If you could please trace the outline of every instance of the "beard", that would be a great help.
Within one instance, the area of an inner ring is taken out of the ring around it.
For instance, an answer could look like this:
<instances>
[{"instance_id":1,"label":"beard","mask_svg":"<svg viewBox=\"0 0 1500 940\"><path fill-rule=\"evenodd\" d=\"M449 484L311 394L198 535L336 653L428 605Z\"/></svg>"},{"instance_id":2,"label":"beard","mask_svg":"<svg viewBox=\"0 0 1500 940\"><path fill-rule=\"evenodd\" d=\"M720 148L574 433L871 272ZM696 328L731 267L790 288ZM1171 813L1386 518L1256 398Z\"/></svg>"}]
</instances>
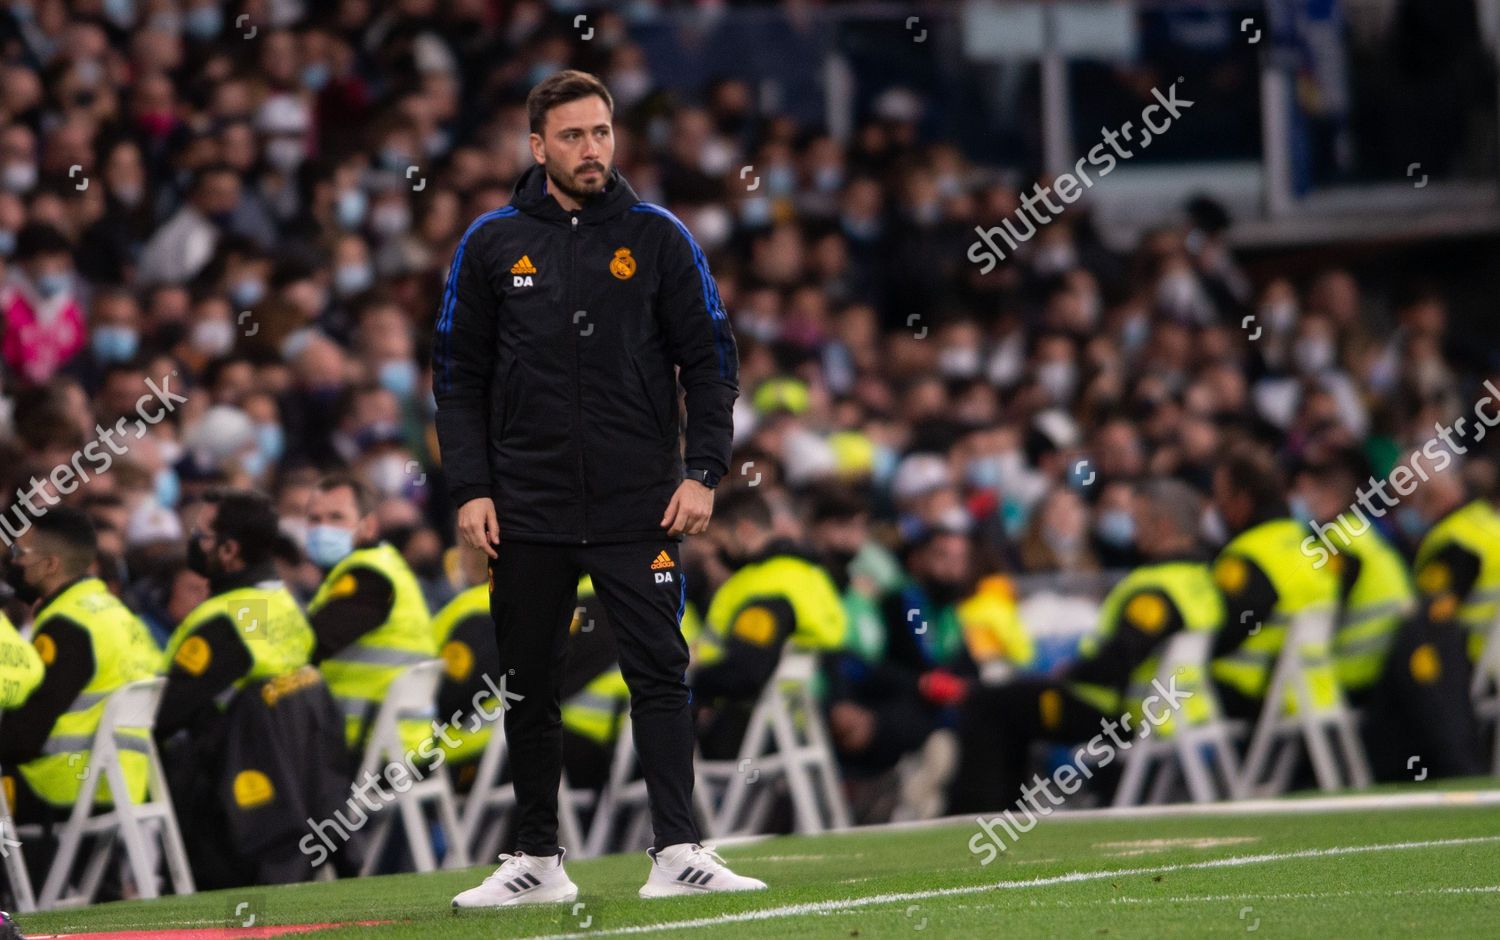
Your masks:
<instances>
[{"instance_id":1,"label":"beard","mask_svg":"<svg viewBox=\"0 0 1500 940\"><path fill-rule=\"evenodd\" d=\"M551 185L570 198L581 203L600 195L609 181L610 168L604 164L596 161L588 161L579 165L569 172L552 160L548 160L542 165ZM580 174L591 169L598 172L598 181L594 183L587 183L580 181Z\"/></svg>"}]
</instances>

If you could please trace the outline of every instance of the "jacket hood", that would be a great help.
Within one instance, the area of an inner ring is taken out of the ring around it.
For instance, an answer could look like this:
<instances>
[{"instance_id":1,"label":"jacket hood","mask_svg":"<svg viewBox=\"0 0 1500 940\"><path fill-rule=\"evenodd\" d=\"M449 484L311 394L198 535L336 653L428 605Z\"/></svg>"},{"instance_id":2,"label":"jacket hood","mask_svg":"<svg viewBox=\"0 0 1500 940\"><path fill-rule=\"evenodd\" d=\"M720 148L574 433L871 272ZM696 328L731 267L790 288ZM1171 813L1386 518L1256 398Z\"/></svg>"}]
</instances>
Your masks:
<instances>
[{"instance_id":1,"label":"jacket hood","mask_svg":"<svg viewBox=\"0 0 1500 940\"><path fill-rule=\"evenodd\" d=\"M548 189L549 183L543 166L535 164L522 174L515 185L511 205L530 216L563 225L569 224L571 214L561 206ZM641 200L616 168L612 168L604 190L585 201L578 215L581 225L593 225L622 214Z\"/></svg>"}]
</instances>

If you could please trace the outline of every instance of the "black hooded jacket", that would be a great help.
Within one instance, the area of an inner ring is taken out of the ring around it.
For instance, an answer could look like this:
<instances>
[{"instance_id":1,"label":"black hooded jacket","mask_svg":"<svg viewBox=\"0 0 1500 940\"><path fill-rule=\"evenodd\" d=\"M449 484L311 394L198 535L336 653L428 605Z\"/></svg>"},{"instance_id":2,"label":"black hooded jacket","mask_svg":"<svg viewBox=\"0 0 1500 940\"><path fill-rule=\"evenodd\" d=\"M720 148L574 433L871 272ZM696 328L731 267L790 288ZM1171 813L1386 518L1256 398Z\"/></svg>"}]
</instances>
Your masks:
<instances>
[{"instance_id":1,"label":"black hooded jacket","mask_svg":"<svg viewBox=\"0 0 1500 940\"><path fill-rule=\"evenodd\" d=\"M687 467L727 473L738 366L734 338L704 255L683 224L662 207L640 201L625 180L614 172L606 189L577 212L567 212L547 190L545 172L537 165L521 176L510 204L473 221L456 248L435 330L433 360L438 432L444 475L455 506L484 495L494 497L503 540L580 544L661 538L660 520ZM686 393L685 455L679 435L678 380Z\"/></svg>"}]
</instances>

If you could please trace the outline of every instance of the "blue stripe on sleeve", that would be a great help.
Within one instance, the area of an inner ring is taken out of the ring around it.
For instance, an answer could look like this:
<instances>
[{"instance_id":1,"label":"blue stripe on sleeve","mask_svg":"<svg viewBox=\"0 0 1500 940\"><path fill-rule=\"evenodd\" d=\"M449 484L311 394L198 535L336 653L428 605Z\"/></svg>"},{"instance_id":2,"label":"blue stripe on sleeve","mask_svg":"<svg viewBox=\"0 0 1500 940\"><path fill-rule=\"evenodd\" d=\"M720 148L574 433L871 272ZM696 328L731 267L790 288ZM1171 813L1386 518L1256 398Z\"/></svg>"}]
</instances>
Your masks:
<instances>
[{"instance_id":1,"label":"blue stripe on sleeve","mask_svg":"<svg viewBox=\"0 0 1500 940\"><path fill-rule=\"evenodd\" d=\"M703 252L685 225L673 214L663 207L647 202L640 202L631 207L630 211L651 213L664 217L673 223L689 244L700 279L700 286L706 308L713 321L712 328L721 377L729 377L729 368L727 358L729 342L725 332L728 328L727 316Z\"/></svg>"},{"instance_id":2,"label":"blue stripe on sleeve","mask_svg":"<svg viewBox=\"0 0 1500 940\"><path fill-rule=\"evenodd\" d=\"M510 205L482 214L467 229L459 241L449 270L439 316L435 329L435 340L436 358L435 381L439 386L435 391L446 391L450 380L451 361L450 348L453 314L456 303L457 282L467 242L472 234L490 220L514 216L519 211Z\"/></svg>"}]
</instances>

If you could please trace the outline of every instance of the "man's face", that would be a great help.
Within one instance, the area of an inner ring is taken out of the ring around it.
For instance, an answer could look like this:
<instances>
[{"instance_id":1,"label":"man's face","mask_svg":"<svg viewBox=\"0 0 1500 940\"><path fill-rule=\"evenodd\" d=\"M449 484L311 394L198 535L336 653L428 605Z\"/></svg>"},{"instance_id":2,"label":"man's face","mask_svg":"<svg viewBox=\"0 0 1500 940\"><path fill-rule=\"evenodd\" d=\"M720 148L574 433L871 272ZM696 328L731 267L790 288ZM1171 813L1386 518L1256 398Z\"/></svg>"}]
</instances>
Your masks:
<instances>
[{"instance_id":1,"label":"man's face","mask_svg":"<svg viewBox=\"0 0 1500 940\"><path fill-rule=\"evenodd\" d=\"M543 132L529 135L532 153L536 162L543 165L551 183L568 196L580 200L598 194L603 190L613 163L614 142L611 112L600 97L593 95L553 107L545 116Z\"/></svg>"},{"instance_id":2,"label":"man's face","mask_svg":"<svg viewBox=\"0 0 1500 940\"><path fill-rule=\"evenodd\" d=\"M353 492L347 487L338 487L330 490L315 490L309 502L307 520L309 526L331 526L354 531L358 529L361 519Z\"/></svg>"}]
</instances>

